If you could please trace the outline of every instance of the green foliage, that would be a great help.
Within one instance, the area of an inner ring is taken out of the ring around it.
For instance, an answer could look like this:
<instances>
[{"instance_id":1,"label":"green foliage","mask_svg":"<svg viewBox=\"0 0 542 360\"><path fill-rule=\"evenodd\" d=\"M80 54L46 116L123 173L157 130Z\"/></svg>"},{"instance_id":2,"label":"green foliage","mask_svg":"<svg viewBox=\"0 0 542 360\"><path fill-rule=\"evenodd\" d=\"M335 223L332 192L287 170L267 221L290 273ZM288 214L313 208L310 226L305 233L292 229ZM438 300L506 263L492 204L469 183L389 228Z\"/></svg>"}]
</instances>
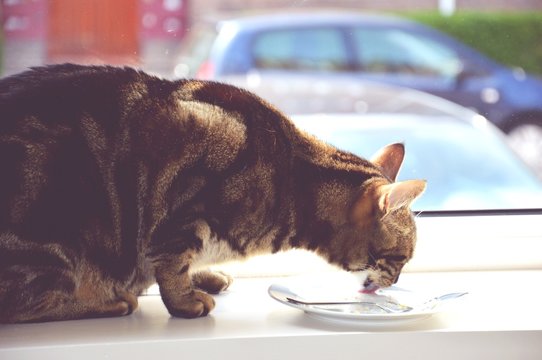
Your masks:
<instances>
[{"instance_id":1,"label":"green foliage","mask_svg":"<svg viewBox=\"0 0 542 360\"><path fill-rule=\"evenodd\" d=\"M411 13L402 15L443 31L501 63L510 66L518 66L531 73L542 75L542 12L481 13L475 12L459 12L450 17L445 17L435 13Z\"/></svg>"}]
</instances>

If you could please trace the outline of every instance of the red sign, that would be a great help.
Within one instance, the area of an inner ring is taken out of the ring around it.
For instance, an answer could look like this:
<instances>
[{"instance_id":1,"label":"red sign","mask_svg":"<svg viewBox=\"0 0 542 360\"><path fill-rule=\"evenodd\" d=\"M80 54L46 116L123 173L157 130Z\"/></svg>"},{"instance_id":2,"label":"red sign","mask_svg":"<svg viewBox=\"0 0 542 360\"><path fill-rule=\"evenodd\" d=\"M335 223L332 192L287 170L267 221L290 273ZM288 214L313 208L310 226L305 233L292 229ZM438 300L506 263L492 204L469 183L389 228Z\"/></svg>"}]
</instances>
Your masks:
<instances>
[{"instance_id":1,"label":"red sign","mask_svg":"<svg viewBox=\"0 0 542 360\"><path fill-rule=\"evenodd\" d=\"M36 39L45 38L46 34L47 0L1 0L2 26L3 35L7 38Z\"/></svg>"}]
</instances>

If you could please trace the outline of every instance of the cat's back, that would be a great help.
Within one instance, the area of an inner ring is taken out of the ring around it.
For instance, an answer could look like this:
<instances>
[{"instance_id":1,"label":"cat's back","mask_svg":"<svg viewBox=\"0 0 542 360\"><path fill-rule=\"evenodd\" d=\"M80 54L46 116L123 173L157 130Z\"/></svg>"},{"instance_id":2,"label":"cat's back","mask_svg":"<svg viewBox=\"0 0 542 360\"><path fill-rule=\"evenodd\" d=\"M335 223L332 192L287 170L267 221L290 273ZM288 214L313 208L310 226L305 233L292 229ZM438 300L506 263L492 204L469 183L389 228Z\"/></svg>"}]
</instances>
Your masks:
<instances>
[{"instance_id":1,"label":"cat's back","mask_svg":"<svg viewBox=\"0 0 542 360\"><path fill-rule=\"evenodd\" d=\"M131 81L140 75L135 70L128 68L119 68L107 66L86 66L71 64L62 64L31 68L31 69L24 72L0 79L0 100L3 104L21 97L25 97L51 94L56 91L64 92L91 85L92 83L101 84L103 88L111 86L114 82ZM47 90L47 94L42 92Z\"/></svg>"},{"instance_id":2,"label":"cat's back","mask_svg":"<svg viewBox=\"0 0 542 360\"><path fill-rule=\"evenodd\" d=\"M103 174L112 174L113 166L121 164L114 156L128 156L131 150L127 121L121 120L127 113L128 98L136 96L138 84L153 81L151 77L132 69L101 66L85 66L67 64L35 68L0 80L0 192L0 230L24 222L38 234L48 222L58 224L60 228L77 216L84 218L75 209L86 201L104 207L107 197L105 193L106 185L114 182ZM130 174L135 171L123 169Z\"/></svg>"},{"instance_id":3,"label":"cat's back","mask_svg":"<svg viewBox=\"0 0 542 360\"><path fill-rule=\"evenodd\" d=\"M0 80L0 108L3 114L3 122L30 115L38 115L56 114L61 112L66 114L83 109L113 107L122 95L119 89L129 84L148 81L145 75L129 68L119 68L104 66L85 66L69 64L65 64L33 68L25 72L8 77Z\"/></svg>"}]
</instances>

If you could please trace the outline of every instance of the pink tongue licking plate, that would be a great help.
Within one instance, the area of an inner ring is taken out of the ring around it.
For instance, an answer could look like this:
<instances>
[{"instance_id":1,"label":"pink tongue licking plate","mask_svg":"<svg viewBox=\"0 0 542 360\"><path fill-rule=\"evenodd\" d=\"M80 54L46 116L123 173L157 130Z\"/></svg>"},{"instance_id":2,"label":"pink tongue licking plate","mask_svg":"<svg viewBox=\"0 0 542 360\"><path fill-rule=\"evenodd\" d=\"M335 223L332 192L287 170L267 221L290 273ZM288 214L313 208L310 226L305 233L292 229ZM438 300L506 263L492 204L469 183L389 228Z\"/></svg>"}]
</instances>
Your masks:
<instances>
[{"instance_id":1,"label":"pink tongue licking plate","mask_svg":"<svg viewBox=\"0 0 542 360\"><path fill-rule=\"evenodd\" d=\"M367 294L374 294L379 288L379 286L374 284L375 283L370 283L369 285L359 290L360 293Z\"/></svg>"}]
</instances>

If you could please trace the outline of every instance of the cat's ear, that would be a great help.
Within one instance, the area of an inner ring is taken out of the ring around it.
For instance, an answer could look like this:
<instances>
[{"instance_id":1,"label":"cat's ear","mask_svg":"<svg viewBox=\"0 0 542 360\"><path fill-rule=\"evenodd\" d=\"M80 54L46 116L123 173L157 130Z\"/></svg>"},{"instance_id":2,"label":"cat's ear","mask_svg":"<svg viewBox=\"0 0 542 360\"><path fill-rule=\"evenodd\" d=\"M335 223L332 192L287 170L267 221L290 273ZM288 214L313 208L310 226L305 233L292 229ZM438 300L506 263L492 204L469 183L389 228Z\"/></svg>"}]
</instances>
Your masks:
<instances>
[{"instance_id":1,"label":"cat's ear","mask_svg":"<svg viewBox=\"0 0 542 360\"><path fill-rule=\"evenodd\" d=\"M384 175L388 177L390 180L395 181L398 173L403 161L405 153L404 144L400 143L396 143L386 146L381 149L371 158L371 162L377 166L380 167Z\"/></svg>"},{"instance_id":2,"label":"cat's ear","mask_svg":"<svg viewBox=\"0 0 542 360\"><path fill-rule=\"evenodd\" d=\"M382 185L379 192L379 198L378 203L381 210L385 214L401 207L408 206L417 198L422 194L426 187L426 180L409 180L386 185Z\"/></svg>"},{"instance_id":3,"label":"cat's ear","mask_svg":"<svg viewBox=\"0 0 542 360\"><path fill-rule=\"evenodd\" d=\"M401 207L410 206L411 203L422 194L426 187L426 180L409 180L390 184L371 184L362 195L354 204L350 213L350 219L357 224L361 226L367 222L371 221L377 213L382 217L390 212Z\"/></svg>"}]
</instances>

